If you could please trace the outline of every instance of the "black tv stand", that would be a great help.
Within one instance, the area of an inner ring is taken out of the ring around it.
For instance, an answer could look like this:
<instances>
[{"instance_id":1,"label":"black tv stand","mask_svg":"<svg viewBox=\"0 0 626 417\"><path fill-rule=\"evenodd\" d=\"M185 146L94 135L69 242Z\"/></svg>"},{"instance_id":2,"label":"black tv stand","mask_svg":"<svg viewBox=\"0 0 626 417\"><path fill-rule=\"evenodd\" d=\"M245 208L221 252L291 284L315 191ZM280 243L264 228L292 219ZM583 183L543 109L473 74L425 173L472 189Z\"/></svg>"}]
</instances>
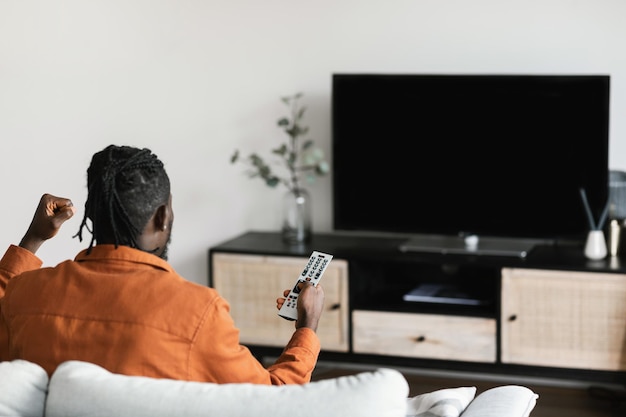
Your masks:
<instances>
[{"instance_id":1,"label":"black tv stand","mask_svg":"<svg viewBox=\"0 0 626 417\"><path fill-rule=\"evenodd\" d=\"M231 313L241 332L242 342L260 357L279 355L294 329L277 322L275 310L267 307L267 302L290 286L313 249L335 255L324 280L327 307L320 322L320 336L325 360L396 365L407 367L456 369L462 371L534 376L591 382L618 383L626 380L626 353L623 342L626 337L626 256L593 261L585 259L582 244L537 244L510 251L507 257L487 251L467 251L463 245L458 252L450 251L451 246L437 246L401 251L411 236L380 236L339 233L315 233L309 242L295 246L284 243L279 233L250 231L209 249L209 285L214 287L231 303ZM414 289L436 284L453 291L434 294L434 298L404 297ZM519 255L520 251L529 251L525 258Z\"/></svg>"},{"instance_id":2,"label":"black tv stand","mask_svg":"<svg viewBox=\"0 0 626 417\"><path fill-rule=\"evenodd\" d=\"M424 235L413 236L399 246L400 251L405 252L429 252L443 254L487 255L494 256L508 256L512 257L525 258L536 245L547 243L543 241L530 239L520 239L471 235L463 236L431 235Z\"/></svg>"}]
</instances>

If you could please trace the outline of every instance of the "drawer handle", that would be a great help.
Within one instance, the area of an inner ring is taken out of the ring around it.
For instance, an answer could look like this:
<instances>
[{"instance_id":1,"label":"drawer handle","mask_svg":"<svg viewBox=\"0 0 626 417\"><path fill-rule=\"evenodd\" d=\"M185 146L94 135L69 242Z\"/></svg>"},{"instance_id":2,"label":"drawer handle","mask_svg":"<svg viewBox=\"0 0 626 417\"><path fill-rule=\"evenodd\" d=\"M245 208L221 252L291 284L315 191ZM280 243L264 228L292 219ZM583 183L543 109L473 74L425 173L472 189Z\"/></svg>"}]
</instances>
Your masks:
<instances>
[{"instance_id":1,"label":"drawer handle","mask_svg":"<svg viewBox=\"0 0 626 417\"><path fill-rule=\"evenodd\" d=\"M517 315L513 314L509 316L508 320L511 322L517 320Z\"/></svg>"},{"instance_id":2,"label":"drawer handle","mask_svg":"<svg viewBox=\"0 0 626 417\"><path fill-rule=\"evenodd\" d=\"M336 303L332 305L331 304L330 310L334 311L335 310L339 310L341 306L341 304L340 303Z\"/></svg>"},{"instance_id":3,"label":"drawer handle","mask_svg":"<svg viewBox=\"0 0 626 417\"><path fill-rule=\"evenodd\" d=\"M416 342L420 343L425 341L426 340L425 336L421 335L416 338L415 339Z\"/></svg>"}]
</instances>

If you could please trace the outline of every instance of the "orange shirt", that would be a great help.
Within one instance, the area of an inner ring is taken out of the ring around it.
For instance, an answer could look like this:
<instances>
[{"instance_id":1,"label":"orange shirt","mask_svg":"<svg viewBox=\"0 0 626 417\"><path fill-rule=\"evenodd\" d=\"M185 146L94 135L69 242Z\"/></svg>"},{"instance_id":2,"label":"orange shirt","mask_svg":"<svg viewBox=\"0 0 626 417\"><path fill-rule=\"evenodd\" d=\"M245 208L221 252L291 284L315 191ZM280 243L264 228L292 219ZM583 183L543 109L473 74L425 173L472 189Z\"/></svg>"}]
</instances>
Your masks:
<instances>
[{"instance_id":1,"label":"orange shirt","mask_svg":"<svg viewBox=\"0 0 626 417\"><path fill-rule=\"evenodd\" d=\"M52 268L41 268L42 261L26 249L11 245L0 262L0 296L5 293L0 302L0 360L24 359L40 364L50 375L62 361L79 360L95 363L115 373L218 383L245 382L261 384L300 384L309 382L320 351L319 339L313 330L306 328L296 330L280 356L273 365L265 368L239 340L239 332L229 313L229 305L214 289L187 281L178 275L167 262L154 255L124 246L96 245L89 255L82 250L73 261L67 260ZM279 321L276 325L291 325Z\"/></svg>"}]
</instances>

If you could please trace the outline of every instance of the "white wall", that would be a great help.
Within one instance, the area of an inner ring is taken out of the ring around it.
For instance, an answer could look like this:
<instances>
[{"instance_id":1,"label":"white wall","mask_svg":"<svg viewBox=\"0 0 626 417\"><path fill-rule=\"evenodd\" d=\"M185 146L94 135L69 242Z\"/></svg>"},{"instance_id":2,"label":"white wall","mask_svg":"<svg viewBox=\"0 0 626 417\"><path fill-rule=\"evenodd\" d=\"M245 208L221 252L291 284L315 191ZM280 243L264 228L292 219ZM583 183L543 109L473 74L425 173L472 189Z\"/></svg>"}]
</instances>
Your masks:
<instances>
[{"instance_id":1,"label":"white wall","mask_svg":"<svg viewBox=\"0 0 626 417\"><path fill-rule=\"evenodd\" d=\"M313 0L0 0L0 180L2 185L0 254L9 243L17 243L27 227L42 192L71 197L80 210L56 238L38 252L47 266L71 257L86 245L73 238L82 219L86 190L86 170L92 154L110 143L149 147L165 162L173 184L175 223L169 261L188 280L206 284L208 248L249 229L277 230L280 191L267 189L261 182L249 180L228 161L234 149L264 152L285 139L274 123L286 110L278 98L302 90L312 137L329 152L330 136L330 85L332 72L599 73L612 75L610 168L626 169L626 84L626 55L624 51L626 4L623 0ZM315 231L332 230L330 177L313 186Z\"/></svg>"}]
</instances>

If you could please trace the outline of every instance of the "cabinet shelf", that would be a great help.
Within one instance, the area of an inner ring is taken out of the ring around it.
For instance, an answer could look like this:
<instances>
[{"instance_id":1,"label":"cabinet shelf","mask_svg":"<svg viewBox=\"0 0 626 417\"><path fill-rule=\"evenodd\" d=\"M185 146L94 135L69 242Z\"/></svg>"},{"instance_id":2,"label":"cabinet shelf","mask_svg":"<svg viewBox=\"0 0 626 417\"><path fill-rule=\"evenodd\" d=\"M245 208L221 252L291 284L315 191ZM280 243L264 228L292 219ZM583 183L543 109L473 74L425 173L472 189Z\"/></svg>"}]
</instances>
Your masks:
<instances>
[{"instance_id":1,"label":"cabinet shelf","mask_svg":"<svg viewBox=\"0 0 626 417\"><path fill-rule=\"evenodd\" d=\"M443 264L419 262L397 262L355 261L350 264L351 290L351 304L354 309L364 309L415 312L428 312L446 314L488 316L496 317L497 298L499 277L499 268L471 265ZM468 299L481 301L480 305L465 304L460 298L458 303L441 303L436 300L419 302L405 300L405 295L422 285L445 285L467 295Z\"/></svg>"}]
</instances>

